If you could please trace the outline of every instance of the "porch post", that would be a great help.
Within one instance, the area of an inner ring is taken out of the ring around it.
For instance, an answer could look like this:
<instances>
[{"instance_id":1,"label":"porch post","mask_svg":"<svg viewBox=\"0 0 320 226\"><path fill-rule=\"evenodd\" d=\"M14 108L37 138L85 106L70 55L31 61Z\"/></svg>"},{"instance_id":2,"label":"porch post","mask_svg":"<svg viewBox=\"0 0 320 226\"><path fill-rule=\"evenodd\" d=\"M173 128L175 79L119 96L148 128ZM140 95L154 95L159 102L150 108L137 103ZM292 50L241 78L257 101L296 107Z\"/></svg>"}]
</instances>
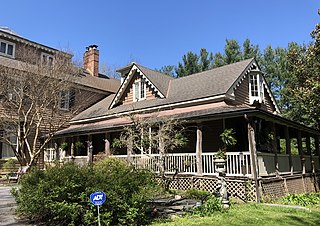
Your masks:
<instances>
[{"instance_id":1,"label":"porch post","mask_svg":"<svg viewBox=\"0 0 320 226\"><path fill-rule=\"evenodd\" d=\"M71 141L71 146L70 150L71 160L74 161L74 156L75 158L74 153L74 139L72 136Z\"/></svg>"},{"instance_id":2,"label":"porch post","mask_svg":"<svg viewBox=\"0 0 320 226\"><path fill-rule=\"evenodd\" d=\"M298 131L297 141L298 145L298 150L300 157L301 161L302 173L305 174L305 162L302 150L302 138L301 131Z\"/></svg>"},{"instance_id":3,"label":"porch post","mask_svg":"<svg viewBox=\"0 0 320 226\"><path fill-rule=\"evenodd\" d=\"M320 156L319 143L319 136L314 136L315 144L315 155L317 155L319 160L319 164L318 164L320 167L320 158L319 154Z\"/></svg>"},{"instance_id":4,"label":"porch post","mask_svg":"<svg viewBox=\"0 0 320 226\"><path fill-rule=\"evenodd\" d=\"M277 177L279 174L279 170L278 155L278 151L277 132L275 127L275 123L273 121L272 123L272 131L274 135L272 142L272 148L275 155L274 157L275 171Z\"/></svg>"},{"instance_id":5,"label":"porch post","mask_svg":"<svg viewBox=\"0 0 320 226\"><path fill-rule=\"evenodd\" d=\"M251 164L251 171L253 178L255 182L256 192L256 196L257 202L260 202L260 187L258 181L258 170L257 165L258 167L257 160L257 154L255 137L255 133L254 129L249 120L246 114L245 116L246 121L247 119L248 138L249 148Z\"/></svg>"},{"instance_id":6,"label":"porch post","mask_svg":"<svg viewBox=\"0 0 320 226\"><path fill-rule=\"evenodd\" d=\"M132 157L131 156L133 152L133 144L132 139L130 143L127 147L127 159L130 163L132 161Z\"/></svg>"},{"instance_id":7,"label":"porch post","mask_svg":"<svg viewBox=\"0 0 320 226\"><path fill-rule=\"evenodd\" d=\"M89 163L93 162L93 152L92 139L92 135L90 134L87 139L88 139L87 144L87 150L88 162L91 162Z\"/></svg>"},{"instance_id":8,"label":"porch post","mask_svg":"<svg viewBox=\"0 0 320 226\"><path fill-rule=\"evenodd\" d=\"M111 147L110 143L111 139L110 134L111 133L107 132L105 134L105 140L104 138L105 144L105 153L108 158L111 154L111 152L110 145Z\"/></svg>"},{"instance_id":9,"label":"porch post","mask_svg":"<svg viewBox=\"0 0 320 226\"><path fill-rule=\"evenodd\" d=\"M202 175L203 171L202 162L202 125L199 123L197 126L197 132L196 149L196 155L197 171L197 175Z\"/></svg>"},{"instance_id":10,"label":"porch post","mask_svg":"<svg viewBox=\"0 0 320 226\"><path fill-rule=\"evenodd\" d=\"M312 160L311 148L310 141L310 137L309 133L307 133L306 138L306 146L307 154L310 158L310 163L311 169L313 172L314 164L312 162L313 158Z\"/></svg>"},{"instance_id":11,"label":"porch post","mask_svg":"<svg viewBox=\"0 0 320 226\"><path fill-rule=\"evenodd\" d=\"M289 162L290 172L292 176L293 174L293 166L292 162L291 147L291 141L289 131L289 129L286 125L285 129L285 133L286 145L286 154L290 155L289 156Z\"/></svg>"}]
</instances>

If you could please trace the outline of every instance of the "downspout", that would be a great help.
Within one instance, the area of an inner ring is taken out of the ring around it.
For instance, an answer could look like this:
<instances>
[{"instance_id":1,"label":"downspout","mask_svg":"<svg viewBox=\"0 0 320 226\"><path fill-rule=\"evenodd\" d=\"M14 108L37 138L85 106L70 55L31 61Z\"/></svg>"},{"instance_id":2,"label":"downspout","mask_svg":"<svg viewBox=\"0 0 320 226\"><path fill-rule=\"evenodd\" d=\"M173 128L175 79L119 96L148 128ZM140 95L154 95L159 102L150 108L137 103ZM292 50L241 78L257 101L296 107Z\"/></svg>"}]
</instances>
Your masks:
<instances>
[{"instance_id":1,"label":"downspout","mask_svg":"<svg viewBox=\"0 0 320 226\"><path fill-rule=\"evenodd\" d=\"M256 201L259 203L261 200L260 188L258 178L258 172L257 165L258 167L257 160L257 155L255 137L255 133L254 129L250 123L250 120L249 120L247 115L245 113L244 117L247 123L248 127L248 138L249 148L251 163L251 170L254 182L255 182L256 194Z\"/></svg>"}]
</instances>

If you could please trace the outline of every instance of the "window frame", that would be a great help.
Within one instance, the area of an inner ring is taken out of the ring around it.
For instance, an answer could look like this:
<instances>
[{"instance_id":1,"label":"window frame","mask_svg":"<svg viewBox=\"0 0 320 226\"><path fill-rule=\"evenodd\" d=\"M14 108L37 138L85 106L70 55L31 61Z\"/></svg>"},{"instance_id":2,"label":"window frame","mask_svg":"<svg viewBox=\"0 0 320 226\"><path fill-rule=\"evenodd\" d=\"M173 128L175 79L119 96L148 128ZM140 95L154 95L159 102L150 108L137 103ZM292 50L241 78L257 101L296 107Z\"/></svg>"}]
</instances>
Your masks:
<instances>
[{"instance_id":1,"label":"window frame","mask_svg":"<svg viewBox=\"0 0 320 226\"><path fill-rule=\"evenodd\" d=\"M262 75L259 73L253 73L249 75L249 100L250 104L252 104L256 101L258 101L260 103L264 103L264 83ZM255 82L255 84L252 83Z\"/></svg>"},{"instance_id":2,"label":"window frame","mask_svg":"<svg viewBox=\"0 0 320 226\"><path fill-rule=\"evenodd\" d=\"M5 45L5 50L4 54L3 52L0 52L0 55L3 56L9 57L11 58L15 58L15 49L16 51L15 43L12 43L12 42L1 39L0 40L0 45L1 47L1 43L5 43L6 47ZM8 54L8 46L11 45L12 47L12 55Z\"/></svg>"},{"instance_id":3,"label":"window frame","mask_svg":"<svg viewBox=\"0 0 320 226\"><path fill-rule=\"evenodd\" d=\"M144 78L140 78L140 79L135 80L133 84L133 101L136 102L147 99L146 98L146 80ZM138 98L137 96L138 94Z\"/></svg>"},{"instance_id":4,"label":"window frame","mask_svg":"<svg viewBox=\"0 0 320 226\"><path fill-rule=\"evenodd\" d=\"M51 66L49 67L53 66L54 62L54 56L50 54L43 52L41 54L41 63L42 65ZM52 60L50 64L50 61L49 59L51 58ZM44 58L46 59L44 62Z\"/></svg>"},{"instance_id":5,"label":"window frame","mask_svg":"<svg viewBox=\"0 0 320 226\"><path fill-rule=\"evenodd\" d=\"M59 109L65 111L69 111L70 109L70 105L71 95L70 97L71 93L70 90L63 90L59 92ZM63 102L63 107L62 105Z\"/></svg>"}]
</instances>

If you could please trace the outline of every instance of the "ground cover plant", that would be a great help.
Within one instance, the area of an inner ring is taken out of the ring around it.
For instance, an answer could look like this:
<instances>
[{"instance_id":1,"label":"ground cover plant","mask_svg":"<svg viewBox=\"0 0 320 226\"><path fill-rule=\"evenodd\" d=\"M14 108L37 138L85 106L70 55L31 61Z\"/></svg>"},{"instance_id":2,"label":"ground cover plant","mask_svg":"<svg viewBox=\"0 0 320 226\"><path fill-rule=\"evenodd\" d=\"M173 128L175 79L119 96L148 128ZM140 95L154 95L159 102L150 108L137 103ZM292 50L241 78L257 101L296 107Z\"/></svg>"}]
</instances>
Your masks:
<instances>
[{"instance_id":1,"label":"ground cover plant","mask_svg":"<svg viewBox=\"0 0 320 226\"><path fill-rule=\"evenodd\" d=\"M282 207L268 206L261 204L250 203L248 204L236 204L232 205L228 211L216 212L212 215L203 217L195 215L191 215L184 217L177 218L168 220L165 222L157 222L151 225L156 226L203 226L226 225L231 225L242 226L252 225L267 226L271 225L276 226L289 226L296 225L294 226L307 225L320 225L320 208L314 209L311 212L303 210L286 208Z\"/></svg>"},{"instance_id":2,"label":"ground cover plant","mask_svg":"<svg viewBox=\"0 0 320 226\"><path fill-rule=\"evenodd\" d=\"M147 201L152 195L155 184L154 175L148 171L137 169L119 160L113 159L109 159L100 162L93 166L82 167L72 164L68 164L61 167L52 167L45 171L34 169L22 178L19 190L12 191L17 201L18 206L17 210L35 222L41 222L47 225L93 225L97 224L97 209L90 202L89 195L97 190L105 192L107 197L106 202L100 207L100 216L102 225L142 225L148 223L150 211Z\"/></svg>"}]
</instances>

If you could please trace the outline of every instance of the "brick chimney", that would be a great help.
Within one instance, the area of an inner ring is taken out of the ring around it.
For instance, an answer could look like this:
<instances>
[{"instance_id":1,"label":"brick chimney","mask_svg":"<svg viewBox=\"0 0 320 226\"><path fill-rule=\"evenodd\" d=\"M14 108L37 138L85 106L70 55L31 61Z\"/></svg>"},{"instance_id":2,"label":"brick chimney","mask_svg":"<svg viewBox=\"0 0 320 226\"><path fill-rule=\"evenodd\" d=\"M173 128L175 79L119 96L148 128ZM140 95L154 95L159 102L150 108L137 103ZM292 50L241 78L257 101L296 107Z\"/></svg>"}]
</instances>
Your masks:
<instances>
[{"instance_id":1,"label":"brick chimney","mask_svg":"<svg viewBox=\"0 0 320 226\"><path fill-rule=\"evenodd\" d=\"M83 57L84 65L84 69L88 71L92 76L97 76L98 78L99 70L99 51L97 48L99 47L96 45L91 45L87 47Z\"/></svg>"}]
</instances>

